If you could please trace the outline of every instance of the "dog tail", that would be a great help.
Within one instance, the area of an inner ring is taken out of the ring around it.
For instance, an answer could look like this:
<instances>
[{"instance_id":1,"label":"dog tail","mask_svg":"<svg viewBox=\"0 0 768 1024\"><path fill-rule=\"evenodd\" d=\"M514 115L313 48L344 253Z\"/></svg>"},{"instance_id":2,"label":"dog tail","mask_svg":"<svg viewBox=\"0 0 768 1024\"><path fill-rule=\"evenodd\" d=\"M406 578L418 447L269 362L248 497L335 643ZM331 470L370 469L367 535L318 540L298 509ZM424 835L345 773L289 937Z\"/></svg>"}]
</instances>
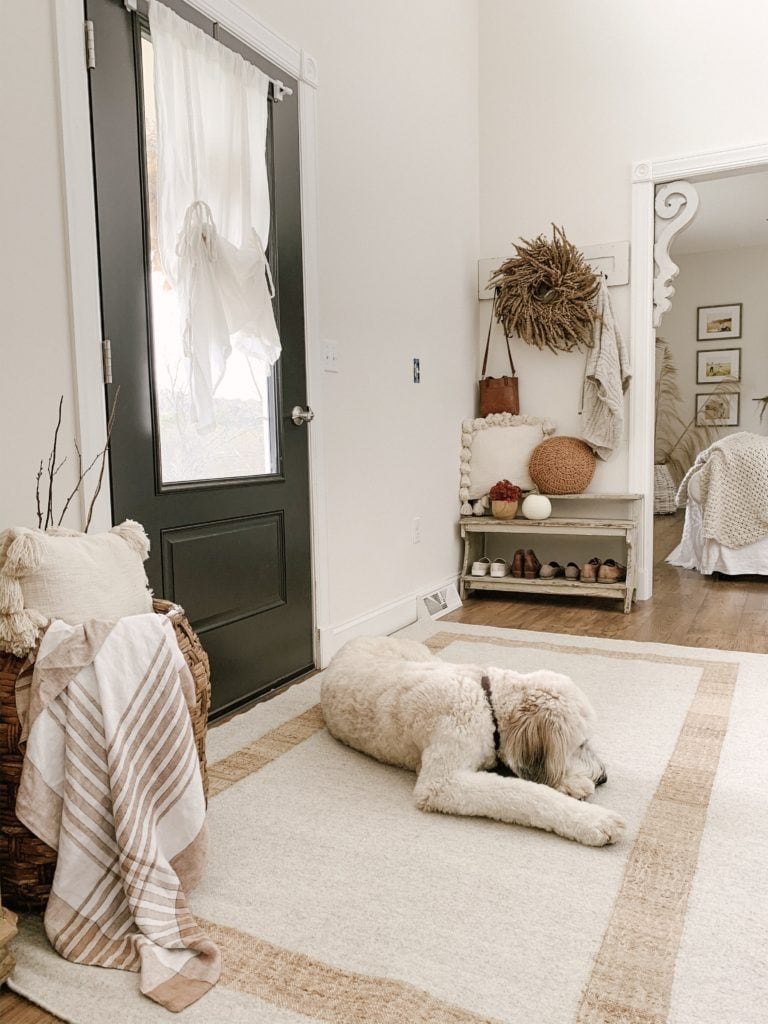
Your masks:
<instances>
[{"instance_id":1,"label":"dog tail","mask_svg":"<svg viewBox=\"0 0 768 1024\"><path fill-rule=\"evenodd\" d=\"M508 720L509 763L516 771L519 777L555 788L559 787L566 774L569 753L573 743L572 722L558 697L546 691L532 689L517 706Z\"/></svg>"}]
</instances>

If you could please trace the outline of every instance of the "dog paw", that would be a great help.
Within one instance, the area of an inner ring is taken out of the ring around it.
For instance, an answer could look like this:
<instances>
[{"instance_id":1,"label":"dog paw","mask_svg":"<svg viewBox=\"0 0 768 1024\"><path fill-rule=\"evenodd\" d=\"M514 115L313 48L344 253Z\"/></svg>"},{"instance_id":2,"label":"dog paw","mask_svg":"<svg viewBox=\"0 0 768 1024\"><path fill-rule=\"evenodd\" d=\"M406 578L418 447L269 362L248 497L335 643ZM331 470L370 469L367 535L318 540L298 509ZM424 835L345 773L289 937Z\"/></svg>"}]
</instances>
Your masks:
<instances>
[{"instance_id":1,"label":"dog paw","mask_svg":"<svg viewBox=\"0 0 768 1024\"><path fill-rule=\"evenodd\" d=\"M621 816L609 810L593 805L583 805L580 812L578 823L574 829L572 838L585 845L598 847L614 843L621 838L625 829L625 821Z\"/></svg>"},{"instance_id":2,"label":"dog paw","mask_svg":"<svg viewBox=\"0 0 768 1024\"><path fill-rule=\"evenodd\" d=\"M559 789L565 794L578 800L584 800L593 795L595 791L595 786L591 779L585 776L580 776L576 775L565 779Z\"/></svg>"}]
</instances>

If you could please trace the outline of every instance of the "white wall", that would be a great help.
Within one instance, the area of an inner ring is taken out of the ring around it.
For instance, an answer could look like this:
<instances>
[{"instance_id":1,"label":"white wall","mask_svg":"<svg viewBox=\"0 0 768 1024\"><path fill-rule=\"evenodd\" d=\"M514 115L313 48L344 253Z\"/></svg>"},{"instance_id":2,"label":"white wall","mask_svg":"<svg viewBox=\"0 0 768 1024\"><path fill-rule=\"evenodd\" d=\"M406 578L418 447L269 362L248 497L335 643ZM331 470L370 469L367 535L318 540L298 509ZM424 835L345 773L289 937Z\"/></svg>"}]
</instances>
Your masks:
<instances>
[{"instance_id":1,"label":"white wall","mask_svg":"<svg viewBox=\"0 0 768 1024\"><path fill-rule=\"evenodd\" d=\"M740 423L737 427L720 429L723 435L745 430L766 435L768 423L759 419L759 406L751 399L768 394L768 287L768 246L753 246L734 249L677 256L672 254L680 269L670 310L664 316L658 332L671 347L678 373L678 381L683 398L681 416L687 422L694 414L696 393L712 392L711 386L697 384L696 364L698 352L734 348L741 348ZM742 334L741 339L697 342L697 307L724 304L743 303Z\"/></svg>"},{"instance_id":2,"label":"white wall","mask_svg":"<svg viewBox=\"0 0 768 1024\"><path fill-rule=\"evenodd\" d=\"M319 71L321 322L323 336L338 342L341 373L324 376L320 398L327 497L330 626L338 626L381 605L396 604L392 628L417 605L404 599L458 572L458 459L461 419L473 413L475 370L474 335L478 200L478 10L476 0L394 0L382 6L344 0L243 0L242 6L318 59ZM11 361L4 418L13 427L11 444L4 430L0 479L21 476L32 482L37 461L46 450L56 396L63 390L71 417L72 387L57 111L53 61L51 0L36 0L7 10L2 40L4 139L20 159L0 172L3 233L14 240L3 247L0 286L12 313L3 317L3 350ZM31 496L3 488L0 522L32 522ZM412 384L412 357L421 358L422 384ZM421 517L422 543L412 544L413 517Z\"/></svg>"},{"instance_id":3,"label":"white wall","mask_svg":"<svg viewBox=\"0 0 768 1024\"><path fill-rule=\"evenodd\" d=\"M70 330L69 284L66 263L55 58L50 0L33 0L29 3L4 5L0 49L0 135L4 157L0 161L0 377L0 530L11 523L35 526L35 473L41 458L48 458L60 395L64 395L64 415L59 446L69 458L56 480L57 509L73 485L75 417ZM79 510L77 506L66 522L78 525Z\"/></svg>"},{"instance_id":4,"label":"white wall","mask_svg":"<svg viewBox=\"0 0 768 1024\"><path fill-rule=\"evenodd\" d=\"M511 241L549 231L551 221L563 226L575 244L588 245L630 238L631 163L748 145L768 139L765 97L768 92L768 65L763 54L768 25L768 8L762 0L646 0L642 4L631 0L543 0L537 3L483 0L480 5L480 256L511 255ZM552 416L563 432L578 433L577 401L584 357L544 354L517 343L523 412ZM598 469L592 486L598 491L626 485L626 449ZM628 288L613 288L610 293L626 338L628 331ZM482 302L480 320L483 340L487 303Z\"/></svg>"},{"instance_id":5,"label":"white wall","mask_svg":"<svg viewBox=\"0 0 768 1024\"><path fill-rule=\"evenodd\" d=\"M475 293L474 288L478 204L477 7L475 0L391 0L386 4L362 4L355 0L248 0L244 7L316 58L319 68L321 334L338 342L341 373L323 375L322 413L328 504L331 623L336 624L443 580L458 569L457 513L458 461L461 418L473 414ZM412 384L412 357L421 359L422 384ZM421 517L422 543L412 545L413 517Z\"/></svg>"}]
</instances>

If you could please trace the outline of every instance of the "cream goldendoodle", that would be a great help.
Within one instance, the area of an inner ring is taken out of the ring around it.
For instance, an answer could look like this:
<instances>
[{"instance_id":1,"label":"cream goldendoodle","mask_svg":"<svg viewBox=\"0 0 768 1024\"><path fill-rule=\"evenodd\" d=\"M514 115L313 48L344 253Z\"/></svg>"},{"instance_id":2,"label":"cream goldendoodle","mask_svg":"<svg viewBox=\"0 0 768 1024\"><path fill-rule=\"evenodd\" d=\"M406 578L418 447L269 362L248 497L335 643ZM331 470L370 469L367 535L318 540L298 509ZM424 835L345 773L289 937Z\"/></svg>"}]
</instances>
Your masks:
<instances>
[{"instance_id":1,"label":"cream goldendoodle","mask_svg":"<svg viewBox=\"0 0 768 1024\"><path fill-rule=\"evenodd\" d=\"M623 819L603 807L583 802L605 778L604 767L588 745L595 715L585 696L568 677L544 670L525 674L506 669L447 663L434 656L424 645L413 641L382 637L365 637L352 640L334 656L322 679L321 702L327 727L335 738L377 759L419 773L413 795L420 810L486 817L547 830L590 846L600 846L616 841L624 829ZM516 777L505 777L487 770L500 763Z\"/></svg>"}]
</instances>

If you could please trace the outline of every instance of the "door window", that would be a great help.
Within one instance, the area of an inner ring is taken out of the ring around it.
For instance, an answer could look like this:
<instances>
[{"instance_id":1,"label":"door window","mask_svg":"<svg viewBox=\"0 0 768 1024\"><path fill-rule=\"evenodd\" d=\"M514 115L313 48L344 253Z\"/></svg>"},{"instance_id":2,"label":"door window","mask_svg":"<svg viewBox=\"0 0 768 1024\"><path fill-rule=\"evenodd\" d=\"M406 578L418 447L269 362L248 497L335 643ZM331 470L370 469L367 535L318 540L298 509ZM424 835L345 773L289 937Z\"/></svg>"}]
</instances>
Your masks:
<instances>
[{"instance_id":1,"label":"door window","mask_svg":"<svg viewBox=\"0 0 768 1024\"><path fill-rule=\"evenodd\" d=\"M149 298L151 309L153 405L155 410L160 482L162 486L267 476L278 472L275 377L262 360L255 359L236 347L228 358L224 375L214 395L215 426L202 432L193 420L188 360L183 351L182 332L177 294L164 274L157 246L157 132L154 89L153 46L148 33L143 31L141 44L144 120L149 231Z\"/></svg>"}]
</instances>

